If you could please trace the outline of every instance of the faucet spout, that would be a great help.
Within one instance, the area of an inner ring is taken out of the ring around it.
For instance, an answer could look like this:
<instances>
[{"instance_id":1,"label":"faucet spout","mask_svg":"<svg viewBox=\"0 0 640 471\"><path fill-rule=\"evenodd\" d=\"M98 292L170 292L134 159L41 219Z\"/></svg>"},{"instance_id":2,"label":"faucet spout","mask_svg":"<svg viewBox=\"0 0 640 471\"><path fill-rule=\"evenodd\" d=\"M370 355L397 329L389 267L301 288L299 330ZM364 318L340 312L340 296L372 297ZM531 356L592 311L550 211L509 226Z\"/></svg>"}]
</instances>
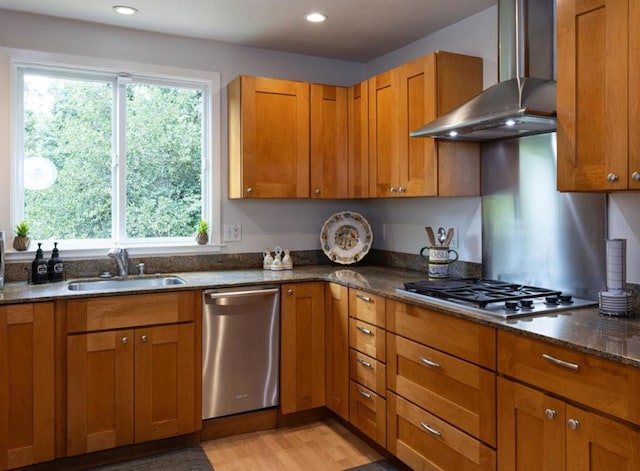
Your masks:
<instances>
[{"instance_id":1,"label":"faucet spout","mask_svg":"<svg viewBox=\"0 0 640 471\"><path fill-rule=\"evenodd\" d=\"M108 256L115 259L117 264L118 270L118 275L124 277L128 276L128 262L129 262L127 249L122 248L114 248L108 251Z\"/></svg>"}]
</instances>

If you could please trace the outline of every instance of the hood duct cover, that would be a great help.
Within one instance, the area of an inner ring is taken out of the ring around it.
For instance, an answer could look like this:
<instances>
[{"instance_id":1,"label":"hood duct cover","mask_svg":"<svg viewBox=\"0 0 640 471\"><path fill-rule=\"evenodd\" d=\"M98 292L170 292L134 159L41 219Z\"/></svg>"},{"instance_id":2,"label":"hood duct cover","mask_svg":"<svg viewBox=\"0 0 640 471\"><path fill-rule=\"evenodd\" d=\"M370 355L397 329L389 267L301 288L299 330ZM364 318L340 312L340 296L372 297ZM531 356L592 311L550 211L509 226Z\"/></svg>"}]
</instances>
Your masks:
<instances>
[{"instance_id":1,"label":"hood duct cover","mask_svg":"<svg viewBox=\"0 0 640 471\"><path fill-rule=\"evenodd\" d=\"M553 40L555 21L555 2L551 0L503 0L499 2L500 30L500 60L501 74L510 74L516 77L504 80L489 88L459 107L439 117L421 128L410 133L410 137L429 137L462 141L492 141L552 132L556 131L556 82L549 78L523 77L522 69L534 69L543 76L553 76L554 72ZM544 49L551 49L548 56L551 65L535 66L531 67L525 53L532 49L538 54ZM524 21L538 21L526 29L533 35L526 40L535 45L525 45ZM516 69L515 74L504 71L515 64ZM515 52L515 62L512 56ZM528 14L524 15L526 9Z\"/></svg>"}]
</instances>

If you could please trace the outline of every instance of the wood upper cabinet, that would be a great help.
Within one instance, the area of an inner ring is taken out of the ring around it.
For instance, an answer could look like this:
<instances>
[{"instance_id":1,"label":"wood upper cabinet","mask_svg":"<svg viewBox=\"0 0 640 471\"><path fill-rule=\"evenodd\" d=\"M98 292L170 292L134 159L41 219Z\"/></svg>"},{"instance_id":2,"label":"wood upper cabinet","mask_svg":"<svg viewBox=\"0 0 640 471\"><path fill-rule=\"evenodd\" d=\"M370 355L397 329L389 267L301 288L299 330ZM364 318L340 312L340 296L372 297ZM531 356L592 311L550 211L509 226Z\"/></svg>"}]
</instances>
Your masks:
<instances>
[{"instance_id":1,"label":"wood upper cabinet","mask_svg":"<svg viewBox=\"0 0 640 471\"><path fill-rule=\"evenodd\" d=\"M348 300L349 288L333 283L326 283L325 288L325 391L326 406L347 421L349 414L349 361L348 328L349 305Z\"/></svg>"},{"instance_id":2,"label":"wood upper cabinet","mask_svg":"<svg viewBox=\"0 0 640 471\"><path fill-rule=\"evenodd\" d=\"M341 87L317 84L310 84L310 95L310 127L311 145L310 154L311 170L310 177L312 198L349 198L349 171L347 152L347 88Z\"/></svg>"},{"instance_id":3,"label":"wood upper cabinet","mask_svg":"<svg viewBox=\"0 0 640 471\"><path fill-rule=\"evenodd\" d=\"M239 76L227 86L228 100L229 198L309 198L309 147L310 139L309 83L248 76Z\"/></svg>"},{"instance_id":4,"label":"wood upper cabinet","mask_svg":"<svg viewBox=\"0 0 640 471\"><path fill-rule=\"evenodd\" d=\"M54 310L53 303L37 303L0 306L0 469L8 469L26 466L51 460L55 458L54 421Z\"/></svg>"},{"instance_id":5,"label":"wood upper cabinet","mask_svg":"<svg viewBox=\"0 0 640 471\"><path fill-rule=\"evenodd\" d=\"M67 454L74 455L190 433L196 430L195 325L196 297L194 292L182 292L91 298L67 301L67 385ZM84 324L91 331L83 332L78 328Z\"/></svg>"},{"instance_id":6,"label":"wood upper cabinet","mask_svg":"<svg viewBox=\"0 0 640 471\"><path fill-rule=\"evenodd\" d=\"M579 471L636 470L640 456L638 445L640 441L640 433L633 428L595 413L573 406L539 391L503 378L498 378L498 470L503 471L519 470L552 471L560 470Z\"/></svg>"},{"instance_id":7,"label":"wood upper cabinet","mask_svg":"<svg viewBox=\"0 0 640 471\"><path fill-rule=\"evenodd\" d=\"M558 117L557 147L558 185L559 191L610 191L631 189L640 190L640 129L637 125L640 119L640 32L637 27L640 22L640 3L634 0L564 0L558 3L557 23L558 33L557 109Z\"/></svg>"},{"instance_id":8,"label":"wood upper cabinet","mask_svg":"<svg viewBox=\"0 0 640 471\"><path fill-rule=\"evenodd\" d=\"M307 410L325 405L325 343L324 282L282 284L281 288L281 333L280 394L281 412L285 414Z\"/></svg>"},{"instance_id":9,"label":"wood upper cabinet","mask_svg":"<svg viewBox=\"0 0 640 471\"><path fill-rule=\"evenodd\" d=\"M348 87L348 186L348 198L365 198L370 196L369 187L369 142L368 111L369 107L368 80Z\"/></svg>"},{"instance_id":10,"label":"wood upper cabinet","mask_svg":"<svg viewBox=\"0 0 640 471\"><path fill-rule=\"evenodd\" d=\"M466 101L482 90L482 62L480 58L438 51L369 79L369 124L370 190L371 196L383 197L398 196L468 196L479 195L479 147L477 143L440 142L430 138L410 138L409 133Z\"/></svg>"}]
</instances>

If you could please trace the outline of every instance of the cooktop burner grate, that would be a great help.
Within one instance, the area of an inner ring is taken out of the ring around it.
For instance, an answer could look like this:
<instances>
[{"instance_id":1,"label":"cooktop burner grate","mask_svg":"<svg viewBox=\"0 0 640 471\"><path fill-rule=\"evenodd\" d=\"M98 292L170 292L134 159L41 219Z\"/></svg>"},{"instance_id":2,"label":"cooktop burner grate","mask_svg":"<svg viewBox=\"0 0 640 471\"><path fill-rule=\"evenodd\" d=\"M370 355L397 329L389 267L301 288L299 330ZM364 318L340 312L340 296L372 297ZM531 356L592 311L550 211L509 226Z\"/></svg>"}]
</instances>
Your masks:
<instances>
[{"instance_id":1,"label":"cooktop burner grate","mask_svg":"<svg viewBox=\"0 0 640 471\"><path fill-rule=\"evenodd\" d=\"M561 291L553 290L494 280L476 279L440 280L424 280L404 283L405 289L410 292L443 299L463 301L484 308L487 304L501 302L560 295Z\"/></svg>"}]
</instances>

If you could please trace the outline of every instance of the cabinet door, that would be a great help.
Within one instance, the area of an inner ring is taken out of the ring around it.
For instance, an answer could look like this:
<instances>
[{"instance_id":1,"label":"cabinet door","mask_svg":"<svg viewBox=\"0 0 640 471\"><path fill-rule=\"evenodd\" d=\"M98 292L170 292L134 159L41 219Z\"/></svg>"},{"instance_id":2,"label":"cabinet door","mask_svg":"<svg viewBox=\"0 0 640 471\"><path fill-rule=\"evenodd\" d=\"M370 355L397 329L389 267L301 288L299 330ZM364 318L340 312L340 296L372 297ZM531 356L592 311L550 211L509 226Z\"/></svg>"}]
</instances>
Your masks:
<instances>
[{"instance_id":1,"label":"cabinet door","mask_svg":"<svg viewBox=\"0 0 640 471\"><path fill-rule=\"evenodd\" d=\"M4 306L0 306L0 379L0 469L16 468L54 459L54 311L52 303L39 303Z\"/></svg>"},{"instance_id":2,"label":"cabinet door","mask_svg":"<svg viewBox=\"0 0 640 471\"><path fill-rule=\"evenodd\" d=\"M567 405L566 416L567 421L566 438L567 449L566 456L568 471L626 471L637 470L640 459L640 432L622 424L576 407Z\"/></svg>"},{"instance_id":3,"label":"cabinet door","mask_svg":"<svg viewBox=\"0 0 640 471\"><path fill-rule=\"evenodd\" d=\"M640 123L640 63L637 59L640 55L640 29L636 26L640 24L640 2L632 0L629 4L629 24L635 26L629 29L629 57L632 58L629 62L629 120L630 124L629 133L629 188L633 190L640 190L640 126L637 125Z\"/></svg>"},{"instance_id":4,"label":"cabinet door","mask_svg":"<svg viewBox=\"0 0 640 471\"><path fill-rule=\"evenodd\" d=\"M228 85L229 148L229 198L253 197L262 198L309 198L309 83L257 77L241 76Z\"/></svg>"},{"instance_id":5,"label":"cabinet door","mask_svg":"<svg viewBox=\"0 0 640 471\"><path fill-rule=\"evenodd\" d=\"M558 129L557 133L558 171L558 190L565 191L614 190L626 189L628 185L629 71L629 4L628 0L567 0L558 3L557 98Z\"/></svg>"},{"instance_id":6,"label":"cabinet door","mask_svg":"<svg viewBox=\"0 0 640 471\"><path fill-rule=\"evenodd\" d=\"M285 414L325 406L325 365L324 346L325 342L324 297L324 282L314 282L312 283L286 284L281 287L281 363L280 393L281 411Z\"/></svg>"},{"instance_id":7,"label":"cabinet door","mask_svg":"<svg viewBox=\"0 0 640 471\"><path fill-rule=\"evenodd\" d=\"M135 330L135 442L142 442L194 432L195 389L196 385L195 380L194 323L140 328Z\"/></svg>"},{"instance_id":8,"label":"cabinet door","mask_svg":"<svg viewBox=\"0 0 640 471\"><path fill-rule=\"evenodd\" d=\"M397 195L399 190L399 170L398 163L400 147L400 110L398 105L400 101L400 69L396 68L369 79L368 85L369 91L369 160L370 182L369 186L370 196L377 197L388 197Z\"/></svg>"},{"instance_id":9,"label":"cabinet door","mask_svg":"<svg viewBox=\"0 0 640 471\"><path fill-rule=\"evenodd\" d=\"M368 113L369 107L368 80L349 87L348 92L348 198L364 198L369 197L369 133L368 126L369 120Z\"/></svg>"},{"instance_id":10,"label":"cabinet door","mask_svg":"<svg viewBox=\"0 0 640 471\"><path fill-rule=\"evenodd\" d=\"M311 165L311 198L348 198L348 192L347 121L347 89L343 87L315 84L311 84L311 101L310 105L311 113L311 149L310 153Z\"/></svg>"},{"instance_id":11,"label":"cabinet door","mask_svg":"<svg viewBox=\"0 0 640 471\"><path fill-rule=\"evenodd\" d=\"M133 443L134 345L134 330L119 330L67 336L67 454L76 455Z\"/></svg>"},{"instance_id":12,"label":"cabinet door","mask_svg":"<svg viewBox=\"0 0 640 471\"><path fill-rule=\"evenodd\" d=\"M498 377L498 471L527 471L556 471L564 469L565 451L565 402L550 397L541 392Z\"/></svg>"},{"instance_id":13,"label":"cabinet door","mask_svg":"<svg viewBox=\"0 0 640 471\"><path fill-rule=\"evenodd\" d=\"M337 284L329 283L325 286L325 386L326 406L331 410L347 420L349 415L349 359L348 336L348 288Z\"/></svg>"}]
</instances>

